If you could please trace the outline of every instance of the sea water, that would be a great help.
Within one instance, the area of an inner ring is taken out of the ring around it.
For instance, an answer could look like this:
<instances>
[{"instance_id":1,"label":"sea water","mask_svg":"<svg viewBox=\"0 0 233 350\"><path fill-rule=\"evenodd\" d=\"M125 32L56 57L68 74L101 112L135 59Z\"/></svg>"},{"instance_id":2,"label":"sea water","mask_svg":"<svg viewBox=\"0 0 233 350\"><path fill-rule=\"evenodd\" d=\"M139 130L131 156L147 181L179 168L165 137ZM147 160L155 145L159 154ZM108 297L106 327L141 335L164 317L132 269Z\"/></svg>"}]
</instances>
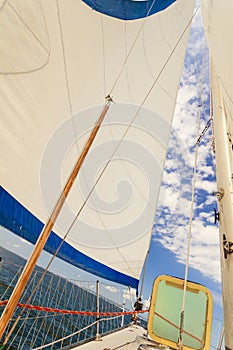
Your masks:
<instances>
[{"instance_id":1,"label":"sea water","mask_svg":"<svg viewBox=\"0 0 233 350\"><path fill-rule=\"evenodd\" d=\"M96 324L83 331L79 331L96 321L96 316L90 315L66 315L53 312L46 312L42 311L25 309L14 331L9 340L9 349L32 349L42 345L67 336L74 333L79 332L71 337L48 347L45 349L69 349L73 346L89 339L95 338L97 329ZM43 272L43 268L37 267L34 272L20 301L22 303L37 305L64 310L96 311L96 294L85 285L81 286L48 272L45 275L38 289L28 302L28 299L40 279ZM0 290L1 300L8 300L17 281L22 268L25 264L25 260L0 246L0 257L2 257L0 276ZM121 327L122 317L111 317L108 321L103 321L99 323L99 334L105 334ZM122 311L121 306L102 296L99 299L100 311L112 312L117 311ZM10 326L12 326L13 322L23 309L17 308ZM124 325L128 324L131 320L131 315L124 317ZM143 326L146 326L146 322L142 320ZM1 306L0 314L4 308Z\"/></svg>"}]
</instances>

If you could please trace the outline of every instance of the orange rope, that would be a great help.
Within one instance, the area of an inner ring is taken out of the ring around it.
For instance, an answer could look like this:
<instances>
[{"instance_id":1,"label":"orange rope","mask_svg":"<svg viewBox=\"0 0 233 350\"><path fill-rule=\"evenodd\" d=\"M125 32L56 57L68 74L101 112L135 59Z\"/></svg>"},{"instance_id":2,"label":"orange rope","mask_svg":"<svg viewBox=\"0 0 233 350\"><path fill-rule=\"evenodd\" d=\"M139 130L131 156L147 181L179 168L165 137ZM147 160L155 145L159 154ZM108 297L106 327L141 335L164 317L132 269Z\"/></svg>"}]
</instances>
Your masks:
<instances>
[{"instance_id":1,"label":"orange rope","mask_svg":"<svg viewBox=\"0 0 233 350\"><path fill-rule=\"evenodd\" d=\"M17 306L23 308L31 309L40 311L58 313L67 314L96 316L111 316L130 315L135 314L148 312L148 310L135 311L117 312L94 312L80 311L68 310L64 310L53 308L37 306L32 305L28 304L17 303ZM0 301L0 306L3 306L7 304L8 302L8 300L3 300L5 301Z\"/></svg>"}]
</instances>

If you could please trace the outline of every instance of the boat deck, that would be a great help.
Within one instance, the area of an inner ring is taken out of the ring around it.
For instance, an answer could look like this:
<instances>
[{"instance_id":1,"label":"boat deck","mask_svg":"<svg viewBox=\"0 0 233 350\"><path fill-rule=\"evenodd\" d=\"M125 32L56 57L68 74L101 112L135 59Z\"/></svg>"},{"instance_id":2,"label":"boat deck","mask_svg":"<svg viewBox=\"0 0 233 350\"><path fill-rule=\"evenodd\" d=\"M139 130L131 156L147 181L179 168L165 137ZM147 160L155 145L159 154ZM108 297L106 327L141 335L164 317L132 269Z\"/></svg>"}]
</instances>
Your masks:
<instances>
[{"instance_id":1,"label":"boat deck","mask_svg":"<svg viewBox=\"0 0 233 350\"><path fill-rule=\"evenodd\" d=\"M130 325L129 327L125 328L103 337L99 340L95 340L87 343L83 345L77 347L74 349L81 350L113 350L115 349L134 350L138 349L139 344L148 343L146 336L146 330L140 326L136 325Z\"/></svg>"}]
</instances>

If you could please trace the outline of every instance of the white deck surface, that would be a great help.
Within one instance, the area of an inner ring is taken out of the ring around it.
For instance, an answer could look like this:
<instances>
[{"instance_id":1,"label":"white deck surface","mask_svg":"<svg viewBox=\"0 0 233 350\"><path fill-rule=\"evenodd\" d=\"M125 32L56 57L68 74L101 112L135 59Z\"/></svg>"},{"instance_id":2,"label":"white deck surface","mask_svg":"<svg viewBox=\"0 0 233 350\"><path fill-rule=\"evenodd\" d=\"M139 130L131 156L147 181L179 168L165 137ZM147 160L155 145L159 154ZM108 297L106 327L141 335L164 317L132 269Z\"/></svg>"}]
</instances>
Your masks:
<instances>
[{"instance_id":1,"label":"white deck surface","mask_svg":"<svg viewBox=\"0 0 233 350\"><path fill-rule=\"evenodd\" d=\"M146 338L146 330L138 325L130 325L130 326L121 330L106 336L105 336L98 341L92 341L83 345L77 347L74 349L81 350L112 350L116 349L133 350L138 348L139 344L143 343L147 343Z\"/></svg>"}]
</instances>

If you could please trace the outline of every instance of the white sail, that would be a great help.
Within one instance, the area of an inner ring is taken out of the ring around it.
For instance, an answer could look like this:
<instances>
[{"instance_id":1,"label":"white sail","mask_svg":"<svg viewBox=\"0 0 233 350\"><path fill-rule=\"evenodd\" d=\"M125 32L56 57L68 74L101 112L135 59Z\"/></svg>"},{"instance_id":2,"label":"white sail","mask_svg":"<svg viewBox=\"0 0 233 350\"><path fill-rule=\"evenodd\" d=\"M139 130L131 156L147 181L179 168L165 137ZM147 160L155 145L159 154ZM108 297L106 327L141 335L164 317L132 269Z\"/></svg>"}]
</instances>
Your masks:
<instances>
[{"instance_id":1,"label":"white sail","mask_svg":"<svg viewBox=\"0 0 233 350\"><path fill-rule=\"evenodd\" d=\"M18 234L34 242L40 225L31 214L45 223L75 162L79 155L92 127L102 110L105 96L110 94L115 103L111 104L109 112L55 227L54 231L61 239L68 232L65 248L60 253L60 257L78 266L114 280L114 270L138 280L149 245L163 168L191 19L193 15L194 0L166 1L166 8L145 18L129 19L115 18L97 11L81 1L25 1L3 1L1 9L0 105L1 111L0 147L1 151L1 224ZM154 1L142 2L128 0L120 3L138 7L146 6L147 11L154 6ZM53 252L59 244L50 240L46 249ZM112 271L101 272L102 265L95 265L95 260L110 267ZM76 249L85 255L78 262L75 253ZM70 227L81 207L81 213ZM109 8L114 9L114 1ZM95 259L89 261L86 256Z\"/></svg>"},{"instance_id":2,"label":"white sail","mask_svg":"<svg viewBox=\"0 0 233 350\"><path fill-rule=\"evenodd\" d=\"M203 1L203 15L205 28L209 45L211 61L211 79L213 106L216 159L216 172L218 189L219 211L220 216L219 229L220 233L221 255L223 300L225 341L226 349L233 349L233 321L232 317L233 309L233 287L231 279L233 272L233 256L227 253L227 245L225 251L223 248L223 243L233 242L233 235L232 231L233 221L233 211L232 200L233 186L232 182L233 166L233 159L232 155L233 143L233 124L232 120L233 114L233 72L232 68L233 54L233 48L232 44L233 38L233 27L232 23L233 9L232 1L215 1Z\"/></svg>"}]
</instances>

